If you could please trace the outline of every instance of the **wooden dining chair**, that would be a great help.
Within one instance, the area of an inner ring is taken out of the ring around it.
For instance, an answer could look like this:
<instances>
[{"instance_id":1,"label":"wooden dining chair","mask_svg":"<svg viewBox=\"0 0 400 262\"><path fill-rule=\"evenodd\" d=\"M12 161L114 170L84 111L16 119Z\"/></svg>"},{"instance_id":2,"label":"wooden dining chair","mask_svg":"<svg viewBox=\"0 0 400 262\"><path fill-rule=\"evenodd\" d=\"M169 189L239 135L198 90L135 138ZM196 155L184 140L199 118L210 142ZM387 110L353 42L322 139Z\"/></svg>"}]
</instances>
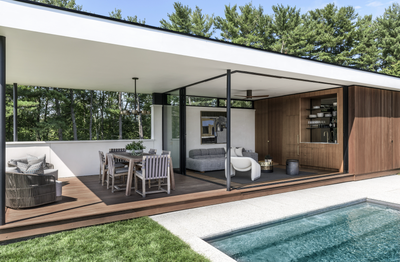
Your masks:
<instances>
[{"instance_id":1,"label":"wooden dining chair","mask_svg":"<svg viewBox=\"0 0 400 262\"><path fill-rule=\"evenodd\" d=\"M153 155L155 155L157 153L157 149L149 149L149 150L148 154Z\"/></svg>"},{"instance_id":2,"label":"wooden dining chair","mask_svg":"<svg viewBox=\"0 0 400 262\"><path fill-rule=\"evenodd\" d=\"M108 167L107 167L103 151L99 151L100 168L99 173L99 183L103 184L102 185L103 187L107 173ZM122 163L115 163L115 168L123 168L126 166Z\"/></svg>"},{"instance_id":3,"label":"wooden dining chair","mask_svg":"<svg viewBox=\"0 0 400 262\"><path fill-rule=\"evenodd\" d=\"M109 151L109 153L120 152L126 152L126 148L110 148ZM129 163L125 161L120 159L116 159L115 163L123 163L124 165L128 165Z\"/></svg>"},{"instance_id":4,"label":"wooden dining chair","mask_svg":"<svg viewBox=\"0 0 400 262\"><path fill-rule=\"evenodd\" d=\"M111 189L113 194L115 190L115 178L118 177L123 177L128 175L128 168L116 168L115 166L115 162L113 154L109 153L110 154L107 154L108 165L107 178L107 189L109 189L110 185L110 177L112 181ZM116 185L119 186L124 186L124 184L120 185Z\"/></svg>"},{"instance_id":5,"label":"wooden dining chair","mask_svg":"<svg viewBox=\"0 0 400 262\"><path fill-rule=\"evenodd\" d=\"M144 197L148 194L164 192L170 195L170 168L169 170L170 159L169 155L150 155L146 156L143 156L142 165L142 170L135 170L135 176L134 180L135 186L135 191ZM146 193L146 181L151 180L159 180L158 186L158 190L148 191ZM161 179L167 178L167 189L162 188L161 180ZM141 193L138 189L138 179L141 179L142 183L142 190Z\"/></svg>"}]
</instances>

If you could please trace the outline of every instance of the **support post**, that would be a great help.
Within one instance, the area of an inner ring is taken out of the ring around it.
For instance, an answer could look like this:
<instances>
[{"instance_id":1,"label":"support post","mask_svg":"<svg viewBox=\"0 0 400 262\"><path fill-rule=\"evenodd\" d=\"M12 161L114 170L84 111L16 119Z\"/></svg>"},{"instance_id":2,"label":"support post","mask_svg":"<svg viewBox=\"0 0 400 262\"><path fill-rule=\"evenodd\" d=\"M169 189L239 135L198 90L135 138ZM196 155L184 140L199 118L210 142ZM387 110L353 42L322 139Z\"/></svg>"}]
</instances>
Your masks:
<instances>
[{"instance_id":1,"label":"support post","mask_svg":"<svg viewBox=\"0 0 400 262\"><path fill-rule=\"evenodd\" d=\"M6 39L4 36L0 36L0 225L5 225L5 181L5 151L6 139L5 134L6 118L5 120L6 108L5 104L6 102L5 98L6 90Z\"/></svg>"},{"instance_id":2,"label":"support post","mask_svg":"<svg viewBox=\"0 0 400 262\"><path fill-rule=\"evenodd\" d=\"M186 88L183 88L179 89L179 98L180 100L179 105L180 109L179 111L180 117L179 115L180 121L180 170L182 175L186 175Z\"/></svg>"},{"instance_id":3,"label":"support post","mask_svg":"<svg viewBox=\"0 0 400 262\"><path fill-rule=\"evenodd\" d=\"M348 87L346 86L347 87L343 87L343 158L344 156L343 163L343 173L348 173L349 167L348 142L349 142L349 133L348 126L349 128L348 117L349 112L348 105Z\"/></svg>"},{"instance_id":4,"label":"support post","mask_svg":"<svg viewBox=\"0 0 400 262\"><path fill-rule=\"evenodd\" d=\"M226 106L227 116L227 124L226 128L227 128L226 136L227 142L226 140L227 156L227 163L226 167L227 179L227 191L231 191L231 71L229 68L227 71L227 87L226 94L227 102Z\"/></svg>"},{"instance_id":5,"label":"support post","mask_svg":"<svg viewBox=\"0 0 400 262\"><path fill-rule=\"evenodd\" d=\"M17 90L17 83L14 83L13 86L13 134L14 142L18 141L18 134L17 130L18 126L17 113L18 95Z\"/></svg>"}]
</instances>

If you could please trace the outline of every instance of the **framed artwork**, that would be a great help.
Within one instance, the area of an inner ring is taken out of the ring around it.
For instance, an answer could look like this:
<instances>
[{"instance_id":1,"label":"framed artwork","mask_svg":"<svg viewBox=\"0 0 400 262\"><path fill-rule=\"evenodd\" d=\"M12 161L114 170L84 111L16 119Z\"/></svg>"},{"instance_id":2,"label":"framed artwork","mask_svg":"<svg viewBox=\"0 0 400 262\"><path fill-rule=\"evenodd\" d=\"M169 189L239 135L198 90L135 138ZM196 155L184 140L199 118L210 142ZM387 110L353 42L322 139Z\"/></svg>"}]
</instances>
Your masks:
<instances>
[{"instance_id":1,"label":"framed artwork","mask_svg":"<svg viewBox=\"0 0 400 262\"><path fill-rule=\"evenodd\" d=\"M200 121L201 135L201 144L221 144L226 143L226 112L221 112L201 111Z\"/></svg>"}]
</instances>

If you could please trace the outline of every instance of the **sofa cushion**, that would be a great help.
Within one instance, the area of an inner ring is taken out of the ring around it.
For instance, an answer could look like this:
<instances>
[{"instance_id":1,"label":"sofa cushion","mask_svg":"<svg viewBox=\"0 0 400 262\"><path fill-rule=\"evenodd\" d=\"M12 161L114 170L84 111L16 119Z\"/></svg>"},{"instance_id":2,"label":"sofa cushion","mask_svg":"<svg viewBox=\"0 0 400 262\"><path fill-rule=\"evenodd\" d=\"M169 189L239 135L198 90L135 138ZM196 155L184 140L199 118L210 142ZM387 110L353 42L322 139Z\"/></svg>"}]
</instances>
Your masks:
<instances>
[{"instance_id":1,"label":"sofa cushion","mask_svg":"<svg viewBox=\"0 0 400 262\"><path fill-rule=\"evenodd\" d=\"M216 155L209 155L208 158L225 158L225 155L223 154L220 154Z\"/></svg>"},{"instance_id":2,"label":"sofa cushion","mask_svg":"<svg viewBox=\"0 0 400 262\"><path fill-rule=\"evenodd\" d=\"M209 155L209 149L199 149L201 150L201 154L204 156L205 155Z\"/></svg>"},{"instance_id":3,"label":"sofa cushion","mask_svg":"<svg viewBox=\"0 0 400 262\"><path fill-rule=\"evenodd\" d=\"M20 162L28 164L28 162L27 158L23 158L19 159L11 159L8 163L9 166L17 167L17 162Z\"/></svg>"},{"instance_id":4,"label":"sofa cushion","mask_svg":"<svg viewBox=\"0 0 400 262\"><path fill-rule=\"evenodd\" d=\"M17 171L27 174L38 174L43 175L44 173L43 165L42 162L41 162L31 165L20 162L17 162Z\"/></svg>"},{"instance_id":5,"label":"sofa cushion","mask_svg":"<svg viewBox=\"0 0 400 262\"><path fill-rule=\"evenodd\" d=\"M210 157L207 155L197 155L192 158L194 159L207 159Z\"/></svg>"},{"instance_id":6,"label":"sofa cushion","mask_svg":"<svg viewBox=\"0 0 400 262\"><path fill-rule=\"evenodd\" d=\"M189 151L189 156L190 158L194 158L196 156L201 156L202 154L200 149L194 149Z\"/></svg>"},{"instance_id":7,"label":"sofa cushion","mask_svg":"<svg viewBox=\"0 0 400 262\"><path fill-rule=\"evenodd\" d=\"M42 163L43 169L46 167L46 156L45 154L41 156L37 157L29 154L27 156L28 163L29 165L33 165L39 163L39 162Z\"/></svg>"}]
</instances>

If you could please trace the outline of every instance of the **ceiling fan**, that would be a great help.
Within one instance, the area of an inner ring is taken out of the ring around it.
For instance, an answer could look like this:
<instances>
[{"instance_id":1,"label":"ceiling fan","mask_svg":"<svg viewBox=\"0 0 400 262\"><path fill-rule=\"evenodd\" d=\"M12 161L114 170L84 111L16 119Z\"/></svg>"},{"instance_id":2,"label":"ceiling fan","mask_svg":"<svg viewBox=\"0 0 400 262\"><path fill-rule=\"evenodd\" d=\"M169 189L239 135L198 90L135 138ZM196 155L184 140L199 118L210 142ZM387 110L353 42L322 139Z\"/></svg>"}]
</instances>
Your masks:
<instances>
[{"instance_id":1,"label":"ceiling fan","mask_svg":"<svg viewBox=\"0 0 400 262\"><path fill-rule=\"evenodd\" d=\"M252 90L246 90L246 96L238 95L235 96L241 97L245 97L246 99L259 98L266 98L270 96L268 95L263 95L253 96L252 94Z\"/></svg>"}]
</instances>

